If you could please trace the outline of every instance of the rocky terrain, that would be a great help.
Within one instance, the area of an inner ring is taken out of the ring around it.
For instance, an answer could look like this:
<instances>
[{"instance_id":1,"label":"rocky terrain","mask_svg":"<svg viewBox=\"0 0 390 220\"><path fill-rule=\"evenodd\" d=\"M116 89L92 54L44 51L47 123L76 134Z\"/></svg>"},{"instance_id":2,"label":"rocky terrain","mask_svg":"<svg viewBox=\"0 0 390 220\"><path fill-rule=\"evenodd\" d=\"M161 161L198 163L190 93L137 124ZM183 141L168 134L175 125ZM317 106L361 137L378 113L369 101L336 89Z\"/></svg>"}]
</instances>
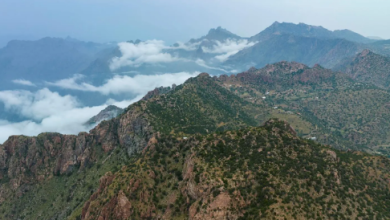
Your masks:
<instances>
[{"instance_id":1,"label":"rocky terrain","mask_svg":"<svg viewBox=\"0 0 390 220\"><path fill-rule=\"evenodd\" d=\"M116 117L122 113L123 113L123 109L113 105L110 105L104 109L95 116L94 116L85 123L87 125L96 125L102 121L104 120L108 120Z\"/></svg>"},{"instance_id":2,"label":"rocky terrain","mask_svg":"<svg viewBox=\"0 0 390 220\"><path fill-rule=\"evenodd\" d=\"M130 165L124 166L116 173L108 173L100 179L100 186L85 204L82 211L81 219L261 219L323 219L346 218L358 219L371 218L389 218L388 208L389 182L388 158L370 156L360 152L341 152L297 137L295 131L285 122L274 119L267 122L263 127L246 129L205 135L195 135L183 140L164 135L158 135L152 139L138 160Z\"/></svg>"},{"instance_id":3,"label":"rocky terrain","mask_svg":"<svg viewBox=\"0 0 390 220\"><path fill-rule=\"evenodd\" d=\"M358 83L347 75L329 70L317 65L311 68L299 63L281 62L258 69L253 68L236 76L210 77L207 72L171 88L160 88L151 92L142 100L131 105L118 117L104 121L88 133L81 133L77 136L52 133L44 133L36 137L12 136L0 148L0 219L248 219L280 217L290 219L389 218L390 173L388 169L389 160L382 156L374 156L358 151L343 151L308 140L315 136L319 142L331 144L339 149L359 149L386 154L386 148L375 143L385 134L386 121L377 122L375 118L379 113L381 118L387 118L387 92L372 85ZM348 105L342 102L342 97L354 98L353 93L360 101L364 94L368 98L360 105ZM373 106L383 104L383 107L373 110ZM285 120L269 119L276 116ZM366 133L357 132L366 128Z\"/></svg>"},{"instance_id":4,"label":"rocky terrain","mask_svg":"<svg viewBox=\"0 0 390 220\"><path fill-rule=\"evenodd\" d=\"M381 88L386 89L390 89L390 58L388 57L377 54L369 50L365 50L360 53L352 58L346 60L342 62L337 66L334 69L342 72L347 74L357 81L371 83Z\"/></svg>"}]
</instances>

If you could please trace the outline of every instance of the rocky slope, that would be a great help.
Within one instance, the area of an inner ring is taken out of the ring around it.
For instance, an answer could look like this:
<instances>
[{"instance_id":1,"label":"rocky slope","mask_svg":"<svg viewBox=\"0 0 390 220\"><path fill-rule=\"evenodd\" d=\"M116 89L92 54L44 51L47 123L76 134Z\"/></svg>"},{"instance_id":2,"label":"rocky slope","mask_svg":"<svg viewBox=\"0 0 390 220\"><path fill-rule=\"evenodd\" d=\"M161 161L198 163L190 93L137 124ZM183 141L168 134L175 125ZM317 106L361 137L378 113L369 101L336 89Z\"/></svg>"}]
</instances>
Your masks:
<instances>
[{"instance_id":1,"label":"rocky slope","mask_svg":"<svg viewBox=\"0 0 390 220\"><path fill-rule=\"evenodd\" d=\"M390 217L388 200L390 175L389 159L371 156L358 152L342 152L298 138L294 130L283 121L271 120L262 127L217 133L204 136L196 135L184 140L164 135L158 135L151 141L138 160L132 164L123 167L116 173L108 173L100 179L100 187L85 204L81 215L81 219L292 219L331 219L340 218L363 219L368 218L381 219Z\"/></svg>"},{"instance_id":2,"label":"rocky slope","mask_svg":"<svg viewBox=\"0 0 390 220\"><path fill-rule=\"evenodd\" d=\"M1 172L0 199L2 203L2 217L6 219L12 219L18 214L25 216L33 216L44 215L48 218L70 215L71 206L76 206L81 202L79 197L68 197L69 201L55 202L57 198L53 196L48 199L44 191L40 191L40 187L53 184L64 175L71 175L71 181L77 182L73 177L77 173L84 172L96 179L96 174L91 175L88 171L91 167L103 166L107 168L117 165L115 154L131 156L143 150L156 132L175 134L181 136L194 133L207 133L219 130L234 129L251 125L256 125L266 118L259 117L256 121L251 115L258 107L235 96L216 84L208 74L202 74L198 77L189 80L183 85L178 86L168 95L157 95L129 106L121 116L102 122L89 133L81 133L77 136L46 133L36 137L14 136L9 138L0 148L0 168ZM56 207L51 207L50 212L36 213L43 210L36 208L44 204L49 205L55 203ZM31 203L22 203L23 199L30 198L41 198L46 202L38 201ZM79 194L85 194L87 190L81 186ZM64 190L74 188L74 185L66 185ZM69 209L63 209L59 204L65 205Z\"/></svg>"},{"instance_id":3,"label":"rocky slope","mask_svg":"<svg viewBox=\"0 0 390 220\"><path fill-rule=\"evenodd\" d=\"M104 120L108 120L116 117L122 113L123 113L123 109L113 105L109 105L111 106L108 106L100 112L95 116L94 116L85 123L87 125L92 126L90 125L95 125L99 123Z\"/></svg>"},{"instance_id":4,"label":"rocky slope","mask_svg":"<svg viewBox=\"0 0 390 220\"><path fill-rule=\"evenodd\" d=\"M342 152L297 136L308 128L310 137L316 135L323 143L333 143L340 148L347 147L356 148L357 143L370 135L377 140L384 135L386 123L375 121L376 114L387 114L386 107L373 109L379 102L388 103L386 91L357 83L344 74L330 71L318 66L310 68L302 64L281 62L259 70L254 68L235 76L210 77L206 72L172 89L158 89L148 95L145 99L131 105L118 117L102 122L89 133L81 133L77 136L46 133L35 137L13 136L0 147L0 219L252 219L282 216L288 219L304 219L313 218L330 219L348 217L386 219L390 216L388 199L390 175L388 159L359 152ZM340 103L341 97L359 97L359 93L370 94L357 111L350 113L355 107ZM274 119L257 128L275 114L292 122L292 127L284 121ZM379 136L374 133L360 133L358 129L373 129ZM364 113L367 117L362 121L358 121ZM329 111L323 106L332 106ZM356 127L347 127L356 122Z\"/></svg>"},{"instance_id":5,"label":"rocky slope","mask_svg":"<svg viewBox=\"0 0 390 220\"><path fill-rule=\"evenodd\" d=\"M382 55L376 54L369 50L365 50L354 57L346 60L339 64L335 69L336 70L346 73L357 81L371 83L381 88L388 89L390 88L390 58Z\"/></svg>"},{"instance_id":6,"label":"rocky slope","mask_svg":"<svg viewBox=\"0 0 390 220\"><path fill-rule=\"evenodd\" d=\"M119 146L126 155L131 155L142 150L146 145L150 138L153 130L146 120L142 118L142 114L137 107L132 107L125 112L120 118L116 118L109 121L105 121L101 123L89 133L81 133L77 136L73 135L64 135L53 133L45 133L35 137L15 136L11 137L2 145L0 145L0 179L1 183L0 188L0 201L4 208L8 207L7 212L3 209L6 214L2 218L9 219L13 219L15 214L10 214L15 208L22 209L26 206L41 205L42 201L35 204L26 204L16 207L12 204L22 199L31 191L36 191L38 187L43 186L57 176L70 175L73 173L82 171L95 164L103 156L111 152ZM61 207L57 207L57 214L61 212Z\"/></svg>"},{"instance_id":7,"label":"rocky slope","mask_svg":"<svg viewBox=\"0 0 390 220\"><path fill-rule=\"evenodd\" d=\"M365 149L371 152L381 152L388 155L389 137L390 133L388 132L390 116L390 111L388 103L390 103L389 92L367 83L360 83L342 72L334 72L317 65L311 68L299 63L279 62L260 69L253 68L248 71L236 75L218 77L222 85L243 98L259 103L264 103L269 108L278 108L271 110L276 117L282 117L290 121L295 128L297 127L300 134L309 138L314 137L323 143L330 144L335 147L344 148Z\"/></svg>"}]
</instances>

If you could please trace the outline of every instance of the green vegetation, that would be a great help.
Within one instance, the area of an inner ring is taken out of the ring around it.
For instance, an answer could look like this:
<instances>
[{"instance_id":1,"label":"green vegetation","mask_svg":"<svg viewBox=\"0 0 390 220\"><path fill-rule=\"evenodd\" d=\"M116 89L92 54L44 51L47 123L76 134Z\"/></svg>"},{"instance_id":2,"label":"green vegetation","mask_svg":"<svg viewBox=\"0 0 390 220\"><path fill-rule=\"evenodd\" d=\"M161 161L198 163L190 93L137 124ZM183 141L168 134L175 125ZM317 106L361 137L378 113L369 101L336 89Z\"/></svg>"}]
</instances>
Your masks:
<instances>
[{"instance_id":1,"label":"green vegetation","mask_svg":"<svg viewBox=\"0 0 390 220\"><path fill-rule=\"evenodd\" d=\"M331 71L318 66L312 68L296 63L281 62L247 73L238 74L235 78L219 77L220 85L228 87L230 91L241 97L259 104L264 104L266 108L271 109L276 106L280 110L273 110L272 115L286 120L304 137L314 137L323 144L328 144L340 149L359 149L372 153L383 154L389 156L387 148L390 144L390 132L389 128L390 114L390 93L371 84L356 82L343 73ZM263 101L262 96L267 96ZM265 94L268 90L269 94Z\"/></svg>"},{"instance_id":2,"label":"green vegetation","mask_svg":"<svg viewBox=\"0 0 390 220\"><path fill-rule=\"evenodd\" d=\"M121 218L117 214L119 206L110 201L117 199L118 193L122 191L132 205L128 217L132 219L141 219L145 216L154 219L165 217L167 219L187 219L188 211L202 220L218 212L243 219L252 219L282 217L289 219L372 218L381 219L390 217L390 200L386 199L390 194L386 180L390 179L389 161L382 157L377 157L357 152L344 152L330 149L312 141L301 139L294 135L291 128L284 121L272 120L262 127L211 134L205 136L195 135L186 140L179 140L169 135L162 135L157 138L157 143L151 147L134 163L125 167L116 173L112 183L90 200L87 219L96 219L99 215L112 216L112 219ZM105 213L98 212L103 209ZM216 203L220 204L217 208Z\"/></svg>"},{"instance_id":3,"label":"green vegetation","mask_svg":"<svg viewBox=\"0 0 390 220\"><path fill-rule=\"evenodd\" d=\"M147 98L128 107L118 118L103 122L98 129L89 134L68 138L67 145L61 144L61 134L42 134L36 140L40 144L23 147L12 145L17 151L13 160L3 160L14 168L21 164L20 169L33 168L39 170L13 171L1 170L0 199L7 195L0 207L0 219L106 219L186 219L191 218L204 219L227 215L233 219L272 219L276 218L295 219L381 219L390 218L390 163L389 159L356 151L340 151L307 139L312 138L340 149L359 149L389 155L389 97L388 92L367 84L357 83L344 75L327 70L319 66L309 68L301 64L283 62L258 70L254 70L231 77L212 78L206 74L190 79L184 84L158 95L150 94ZM67 146L66 157L71 162L73 151L79 151L84 141L90 143L86 167L60 165L71 171L59 172L60 162L50 156L50 149L58 150L63 146ZM33 157L41 166L24 166ZM139 154L129 157L127 152L137 152L132 149L140 149ZM25 143L31 139L19 136L18 141ZM39 174L48 175L38 182ZM20 179L24 181L21 185L14 186ZM51 163L39 163L46 158ZM275 119L267 120L276 116L284 120Z\"/></svg>"},{"instance_id":4,"label":"green vegetation","mask_svg":"<svg viewBox=\"0 0 390 220\"><path fill-rule=\"evenodd\" d=\"M211 77L206 74L189 80L185 84L178 86L174 92L154 98L145 103L138 104L144 107L141 109L147 113L147 117L157 131L174 134L175 133L193 134L198 133L204 134L215 131L220 131L240 128L248 126L253 126L261 124L266 120L265 116L254 119L254 115L265 110L261 105L256 105L246 101L228 91L216 83Z\"/></svg>"},{"instance_id":5,"label":"green vegetation","mask_svg":"<svg viewBox=\"0 0 390 220\"><path fill-rule=\"evenodd\" d=\"M125 164L131 163L132 159L127 157L122 148L118 148L108 155L104 155L101 151L101 158L92 166L74 173L67 175L57 175L44 182L21 190L27 190L24 194L19 195L16 192L16 197L7 198L7 200L0 205L0 219L65 219L81 215L81 210L85 202L96 190L98 186L100 177L110 171L114 172L118 170Z\"/></svg>"}]
</instances>

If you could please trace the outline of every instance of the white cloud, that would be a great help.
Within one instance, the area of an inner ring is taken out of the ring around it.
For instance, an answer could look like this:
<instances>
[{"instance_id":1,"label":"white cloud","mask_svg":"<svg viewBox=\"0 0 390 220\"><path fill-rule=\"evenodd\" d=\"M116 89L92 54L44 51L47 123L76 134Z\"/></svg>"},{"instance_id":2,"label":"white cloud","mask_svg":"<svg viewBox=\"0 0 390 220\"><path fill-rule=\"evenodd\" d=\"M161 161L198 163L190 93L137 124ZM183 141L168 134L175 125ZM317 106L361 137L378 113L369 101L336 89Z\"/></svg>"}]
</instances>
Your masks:
<instances>
[{"instance_id":1,"label":"white cloud","mask_svg":"<svg viewBox=\"0 0 390 220\"><path fill-rule=\"evenodd\" d=\"M76 134L82 131L86 131L89 129L82 124L84 123L94 115L98 114L106 106L98 106L94 107L76 108L54 114L44 118L41 122L37 122L30 120L14 123L6 121L2 121L0 124L0 144L7 140L9 136L14 135L22 135L35 136L43 132L59 132L65 134Z\"/></svg>"},{"instance_id":2,"label":"white cloud","mask_svg":"<svg viewBox=\"0 0 390 220\"><path fill-rule=\"evenodd\" d=\"M78 83L84 78L80 75L76 75L69 79L62 80L49 84L55 86L76 90L99 92L103 94L112 94L131 93L137 97L131 100L118 100L108 99L104 105L91 107L83 107L75 97L68 95L63 96L46 88L39 90L34 93L26 90L16 90L0 91L0 102L4 103L6 111L14 111L29 119L25 121L15 123L4 120L0 120L0 143L4 142L11 135L25 135L34 136L44 132L59 132L65 134L76 134L82 131L88 131L91 127L85 127L84 123L109 105L113 104L119 107L124 108L139 100L149 91L161 86L170 86L173 84L181 84L191 77L195 77L199 72L192 73L183 72L179 73L154 75L138 75L133 77L125 76L115 76L100 87L85 83Z\"/></svg>"},{"instance_id":3,"label":"white cloud","mask_svg":"<svg viewBox=\"0 0 390 220\"><path fill-rule=\"evenodd\" d=\"M214 57L221 62L222 62L226 61L229 57L237 53L241 50L252 46L256 44L256 42L250 42L246 39L242 40L233 40L229 39L223 42L217 41L214 42L217 43L210 48L206 47L202 47L202 48L205 53L220 54L222 55L218 55Z\"/></svg>"},{"instance_id":4,"label":"white cloud","mask_svg":"<svg viewBox=\"0 0 390 220\"><path fill-rule=\"evenodd\" d=\"M96 86L82 82L78 82L82 79L79 74L74 77L67 79L62 80L55 82L48 82L48 85L55 86L68 89L84 91L97 92L105 95L114 94L123 94L130 93L134 95L146 94L148 91L152 90L157 87L164 86L164 87L169 86L173 84L181 84L187 80L188 78L197 76L199 72L190 73L186 72L181 72L179 73L171 73L151 75L138 75L131 77L129 76L117 75L110 79L104 84L100 86Z\"/></svg>"},{"instance_id":5,"label":"white cloud","mask_svg":"<svg viewBox=\"0 0 390 220\"><path fill-rule=\"evenodd\" d=\"M207 65L205 61L201 59L198 59L194 62L200 66L210 69L222 71L227 73L228 71L225 70L221 68L214 67Z\"/></svg>"},{"instance_id":6,"label":"white cloud","mask_svg":"<svg viewBox=\"0 0 390 220\"><path fill-rule=\"evenodd\" d=\"M198 49L198 47L204 40L201 41L193 43L189 43L177 42L177 46L170 48L168 49L183 49L189 51L193 51Z\"/></svg>"},{"instance_id":7,"label":"white cloud","mask_svg":"<svg viewBox=\"0 0 390 220\"><path fill-rule=\"evenodd\" d=\"M34 93L24 90L14 90L0 91L0 102L3 102L7 111L15 111L21 114L22 116L36 120L40 120L51 115L56 114L73 109L76 107L80 106L80 105L76 98L68 95L64 96L60 96L57 92L52 92L46 88L44 88Z\"/></svg>"},{"instance_id":8,"label":"white cloud","mask_svg":"<svg viewBox=\"0 0 390 220\"><path fill-rule=\"evenodd\" d=\"M108 105L114 105L121 108L125 108L129 106L129 105L142 99L145 94L141 94L143 95L139 95L135 97L135 98L131 100L127 100L119 101L112 99L108 99L105 104Z\"/></svg>"},{"instance_id":9,"label":"white cloud","mask_svg":"<svg viewBox=\"0 0 390 220\"><path fill-rule=\"evenodd\" d=\"M141 42L137 44L126 42L119 43L118 45L122 55L121 57L115 57L111 60L110 67L111 70L115 70L122 67L127 66L133 66L137 67L144 63L166 63L175 61L180 59L174 56L161 50L169 48L165 46L163 41L155 40L151 40L149 41Z\"/></svg>"},{"instance_id":10,"label":"white cloud","mask_svg":"<svg viewBox=\"0 0 390 220\"><path fill-rule=\"evenodd\" d=\"M35 136L43 132L57 132L65 134L77 134L82 131L88 131L93 127L88 127L83 124L92 117L108 106L108 104L113 104L119 107L124 108L133 103L139 100L142 96L139 96L132 100L114 101L116 100L108 100L106 104L100 106L88 107L74 107L61 110L57 108L58 104L50 102L52 98L47 97L46 104L45 108L41 108L41 109L47 117L36 117L31 114L26 114L29 116L33 116L32 119L41 118L43 119L39 122L32 120L28 120L16 123L4 120L0 120L0 144L7 140L10 135L22 135ZM20 111L25 113L29 111L32 106L40 106L39 102L43 100L37 100L37 104L32 100L29 105L24 105L20 103L12 102L12 105L19 109ZM66 103L66 98L61 97L62 102ZM56 109L58 111L52 111L49 109ZM36 95L32 94L32 96L40 96ZM49 111L45 110L46 107ZM36 113L38 111L32 111Z\"/></svg>"},{"instance_id":11,"label":"white cloud","mask_svg":"<svg viewBox=\"0 0 390 220\"><path fill-rule=\"evenodd\" d=\"M30 81L21 79L16 79L11 81L14 82L12 83L28 86L36 86L35 84Z\"/></svg>"}]
</instances>

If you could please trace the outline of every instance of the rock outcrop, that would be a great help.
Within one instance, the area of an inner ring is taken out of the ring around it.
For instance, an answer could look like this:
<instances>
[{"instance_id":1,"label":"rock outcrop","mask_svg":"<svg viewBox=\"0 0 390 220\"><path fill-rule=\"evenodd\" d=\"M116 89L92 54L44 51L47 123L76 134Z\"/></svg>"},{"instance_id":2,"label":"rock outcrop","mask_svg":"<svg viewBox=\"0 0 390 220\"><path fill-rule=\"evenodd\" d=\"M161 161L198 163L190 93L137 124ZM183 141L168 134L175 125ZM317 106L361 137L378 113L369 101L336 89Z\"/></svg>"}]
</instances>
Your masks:
<instances>
[{"instance_id":1,"label":"rock outcrop","mask_svg":"<svg viewBox=\"0 0 390 220\"><path fill-rule=\"evenodd\" d=\"M128 154L141 151L146 145L151 137L152 129L147 121L142 116L143 113L135 109L130 109L119 118L115 118L108 121L104 121L88 133L84 132L77 135L64 135L57 133L42 133L36 137L16 136L12 136L2 145L0 145L0 181L9 181L9 188L5 185L0 185L0 202L4 200L7 195L14 191L20 196L33 184L44 181L54 175L60 175L69 174L85 167L95 162L99 155L98 148L102 148L103 152L107 153L118 147L125 148Z\"/></svg>"}]
</instances>

